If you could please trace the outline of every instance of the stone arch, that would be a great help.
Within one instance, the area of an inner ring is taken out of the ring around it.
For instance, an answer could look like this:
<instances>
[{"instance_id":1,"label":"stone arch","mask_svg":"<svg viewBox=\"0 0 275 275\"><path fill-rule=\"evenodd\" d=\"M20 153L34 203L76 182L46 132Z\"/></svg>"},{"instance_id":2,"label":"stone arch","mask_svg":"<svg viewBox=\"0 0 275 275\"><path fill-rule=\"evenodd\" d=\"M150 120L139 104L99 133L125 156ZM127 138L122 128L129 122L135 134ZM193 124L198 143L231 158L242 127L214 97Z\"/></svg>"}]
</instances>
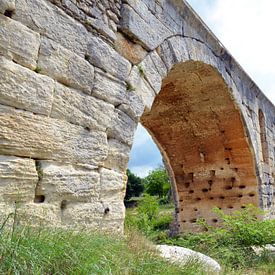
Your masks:
<instances>
[{"instance_id":1,"label":"stone arch","mask_svg":"<svg viewBox=\"0 0 275 275\"><path fill-rule=\"evenodd\" d=\"M140 95L145 106L145 110L140 119L141 122L153 137L161 152L172 179L175 204L175 217L178 231L199 230L196 222L198 218L203 218L213 225L220 223L211 208L218 207L227 212L245 207L248 203L259 206L258 187L258 179L256 175L254 153L246 129L244 117L240 108L239 108L232 89L233 82L216 56L204 44L193 39L176 36L164 41L156 50L152 52L138 65L132 70L130 81L136 94Z\"/></svg>"}]
</instances>

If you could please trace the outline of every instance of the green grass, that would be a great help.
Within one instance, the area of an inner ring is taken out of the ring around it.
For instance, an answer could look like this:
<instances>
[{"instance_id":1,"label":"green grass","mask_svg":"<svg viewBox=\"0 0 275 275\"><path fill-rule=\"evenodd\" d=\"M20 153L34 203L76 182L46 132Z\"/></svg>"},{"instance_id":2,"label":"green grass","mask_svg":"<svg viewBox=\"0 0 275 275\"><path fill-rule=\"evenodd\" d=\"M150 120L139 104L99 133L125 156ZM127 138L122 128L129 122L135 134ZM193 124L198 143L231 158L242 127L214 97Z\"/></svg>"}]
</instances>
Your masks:
<instances>
[{"instance_id":1,"label":"green grass","mask_svg":"<svg viewBox=\"0 0 275 275\"><path fill-rule=\"evenodd\" d=\"M256 246L263 247L267 244L275 244L275 220L268 220L264 221L257 218L263 214L260 210L250 205L240 211L236 211L229 215L218 209L213 210L216 214L218 218L222 222L221 227L212 227L202 220L198 223L204 231L200 233L187 233L171 238L169 234L168 226L172 216L171 211L171 206L166 208L163 206L154 209L154 215L147 216L146 209L150 212L153 198L147 198L135 209L127 210L126 221L126 225L131 228L136 228L142 232L145 236L155 243L182 246L200 252L213 258L219 262L222 266L224 274L275 274L275 257L266 252L259 256L255 253L251 246ZM143 215L139 212L143 209Z\"/></svg>"},{"instance_id":2,"label":"green grass","mask_svg":"<svg viewBox=\"0 0 275 275\"><path fill-rule=\"evenodd\" d=\"M197 265L191 264L187 265L183 268L169 263L159 257L149 241L144 238L137 232L127 232L126 236L122 237L89 232L74 232L62 230L42 229L22 227L16 227L14 231L6 228L1 231L0 250L0 274L88 274L201 274Z\"/></svg>"}]
</instances>

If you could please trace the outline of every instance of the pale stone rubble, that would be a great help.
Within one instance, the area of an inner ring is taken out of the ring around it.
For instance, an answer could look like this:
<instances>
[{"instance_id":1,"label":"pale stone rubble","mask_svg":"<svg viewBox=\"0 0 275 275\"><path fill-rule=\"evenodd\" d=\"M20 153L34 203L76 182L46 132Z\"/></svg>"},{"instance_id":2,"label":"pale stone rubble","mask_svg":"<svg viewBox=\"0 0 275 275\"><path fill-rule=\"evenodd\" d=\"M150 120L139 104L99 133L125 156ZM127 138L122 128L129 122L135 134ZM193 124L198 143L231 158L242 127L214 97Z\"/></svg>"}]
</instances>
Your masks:
<instances>
[{"instance_id":1,"label":"pale stone rubble","mask_svg":"<svg viewBox=\"0 0 275 275\"><path fill-rule=\"evenodd\" d=\"M274 122L274 107L187 5L185 1L173 0L156 1L146 0L107 0L101 1L91 0L69 1L53 0L0 0L0 212L2 218L15 210L15 204L19 201L18 212L30 224L43 224L49 226L59 226L123 232L123 223L125 212L123 201L126 183L125 173L136 127L139 119L150 111L163 86L169 84L166 77L178 63L196 61L216 68L228 86L242 117L259 176L260 190L259 196L261 208L271 210L269 216L274 216ZM268 161L263 160L261 139L262 133L259 124L259 108L265 115ZM181 209L179 194L176 198L176 209ZM163 147L163 156L170 156ZM167 163L174 162L172 158Z\"/></svg>"}]
</instances>

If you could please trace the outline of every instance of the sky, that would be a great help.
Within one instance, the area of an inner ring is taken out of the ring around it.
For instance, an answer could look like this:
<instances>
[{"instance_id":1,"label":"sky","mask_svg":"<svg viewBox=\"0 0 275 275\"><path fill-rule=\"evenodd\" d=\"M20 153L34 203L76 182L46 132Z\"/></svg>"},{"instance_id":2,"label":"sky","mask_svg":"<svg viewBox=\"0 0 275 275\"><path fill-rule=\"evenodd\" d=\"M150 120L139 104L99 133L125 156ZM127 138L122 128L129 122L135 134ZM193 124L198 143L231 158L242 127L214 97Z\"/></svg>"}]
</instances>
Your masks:
<instances>
[{"instance_id":1,"label":"sky","mask_svg":"<svg viewBox=\"0 0 275 275\"><path fill-rule=\"evenodd\" d=\"M188 2L228 50L271 101L275 104L275 33L274 29L275 25L275 0L189 0ZM141 177L145 176L152 170L162 164L162 158L156 146L147 132L140 124L135 134L134 143L131 152L129 164L131 171Z\"/></svg>"}]
</instances>

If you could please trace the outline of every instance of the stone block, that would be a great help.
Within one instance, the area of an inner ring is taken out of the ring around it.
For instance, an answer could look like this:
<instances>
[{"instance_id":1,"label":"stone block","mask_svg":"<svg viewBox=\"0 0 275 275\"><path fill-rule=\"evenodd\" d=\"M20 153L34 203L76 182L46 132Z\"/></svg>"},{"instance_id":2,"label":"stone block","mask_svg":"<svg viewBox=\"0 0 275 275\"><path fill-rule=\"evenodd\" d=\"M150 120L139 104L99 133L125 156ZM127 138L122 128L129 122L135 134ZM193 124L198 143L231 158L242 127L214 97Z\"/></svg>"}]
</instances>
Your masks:
<instances>
[{"instance_id":1,"label":"stone block","mask_svg":"<svg viewBox=\"0 0 275 275\"><path fill-rule=\"evenodd\" d=\"M133 142L134 134L135 130L137 126L137 122L131 119L128 115L121 111L117 109L115 111L115 116L110 127L107 132L109 138L115 138L131 146Z\"/></svg>"},{"instance_id":2,"label":"stone block","mask_svg":"<svg viewBox=\"0 0 275 275\"><path fill-rule=\"evenodd\" d=\"M111 124L111 120L115 118L114 110L114 106L104 101L78 91L60 84L56 83L55 91L51 115L51 117L65 120L74 124L83 126L88 128L92 130L98 130L105 131Z\"/></svg>"},{"instance_id":3,"label":"stone block","mask_svg":"<svg viewBox=\"0 0 275 275\"><path fill-rule=\"evenodd\" d=\"M122 32L138 41L148 50L153 50L157 47L168 37L172 35L172 32L164 25L150 12L145 4L140 1L129 1L131 2L130 6L124 3L122 7L121 14L120 26Z\"/></svg>"},{"instance_id":4,"label":"stone block","mask_svg":"<svg viewBox=\"0 0 275 275\"><path fill-rule=\"evenodd\" d=\"M36 170L35 161L32 159L22 158L11 156L0 156L0 201L8 204L19 203L23 202L28 203L33 201L35 192L35 188L38 181L38 175Z\"/></svg>"},{"instance_id":5,"label":"stone block","mask_svg":"<svg viewBox=\"0 0 275 275\"><path fill-rule=\"evenodd\" d=\"M119 79L124 80L127 78L131 68L131 63L119 54L108 44L98 37L93 36L89 36L88 51L88 56L89 62L95 66L100 68L108 72Z\"/></svg>"},{"instance_id":6,"label":"stone block","mask_svg":"<svg viewBox=\"0 0 275 275\"><path fill-rule=\"evenodd\" d=\"M2 57L0 57L0 103L3 104L30 111L38 114L49 115L51 107L54 88L54 81L46 76L41 75L36 73Z\"/></svg>"},{"instance_id":7,"label":"stone block","mask_svg":"<svg viewBox=\"0 0 275 275\"><path fill-rule=\"evenodd\" d=\"M83 25L78 22L69 16L59 8L45 0L15 0L16 10L13 16L15 20L19 21L30 28L40 33L49 38L62 45L73 52L84 57L87 47L87 36L88 32Z\"/></svg>"},{"instance_id":8,"label":"stone block","mask_svg":"<svg viewBox=\"0 0 275 275\"><path fill-rule=\"evenodd\" d=\"M110 138L109 140L108 138L108 145L109 149L108 151L108 155L104 163L104 167L111 169L118 172L123 172L127 169L130 152L131 148L127 145L118 140Z\"/></svg>"},{"instance_id":9,"label":"stone block","mask_svg":"<svg viewBox=\"0 0 275 275\"><path fill-rule=\"evenodd\" d=\"M99 131L89 131L80 126L76 126L70 123L63 121L46 117L32 115L26 112L17 112L4 107L0 109L0 151L6 155L15 155L25 157L29 157L37 159L46 159L74 163L84 163L94 165L101 165L107 157L108 150L106 133Z\"/></svg>"},{"instance_id":10,"label":"stone block","mask_svg":"<svg viewBox=\"0 0 275 275\"><path fill-rule=\"evenodd\" d=\"M152 105L155 98L155 93L154 91L147 82L141 75L137 66L134 66L131 71L128 81L134 93L139 96L142 101L144 106L145 106L145 112L151 111L150 110Z\"/></svg>"},{"instance_id":11,"label":"stone block","mask_svg":"<svg viewBox=\"0 0 275 275\"><path fill-rule=\"evenodd\" d=\"M95 74L94 84L93 88L92 95L100 99L107 101L116 106L120 104L125 101L126 95L126 87L125 83L113 77L112 76L101 71L96 69Z\"/></svg>"},{"instance_id":12,"label":"stone block","mask_svg":"<svg viewBox=\"0 0 275 275\"><path fill-rule=\"evenodd\" d=\"M36 69L36 62L38 58L38 52L40 44L40 35L29 29L20 23L5 16L0 15L0 54L5 56L28 68L32 69Z\"/></svg>"},{"instance_id":13,"label":"stone block","mask_svg":"<svg viewBox=\"0 0 275 275\"><path fill-rule=\"evenodd\" d=\"M94 69L92 65L83 58L59 45L53 41L47 38L43 38L41 44L40 53L39 51L38 67L40 72L47 75L68 86L80 89L89 94L91 93L93 83L94 73Z\"/></svg>"},{"instance_id":14,"label":"stone block","mask_svg":"<svg viewBox=\"0 0 275 275\"><path fill-rule=\"evenodd\" d=\"M99 195L100 187L100 177L99 173L89 167L85 166L68 164L59 163L50 161L39 161L38 167L40 175L40 179L38 185L38 189L39 195L43 195L45 199L45 203L48 203L59 206L61 209L65 209L67 204L74 202L90 202L93 200L98 199Z\"/></svg>"}]
</instances>

